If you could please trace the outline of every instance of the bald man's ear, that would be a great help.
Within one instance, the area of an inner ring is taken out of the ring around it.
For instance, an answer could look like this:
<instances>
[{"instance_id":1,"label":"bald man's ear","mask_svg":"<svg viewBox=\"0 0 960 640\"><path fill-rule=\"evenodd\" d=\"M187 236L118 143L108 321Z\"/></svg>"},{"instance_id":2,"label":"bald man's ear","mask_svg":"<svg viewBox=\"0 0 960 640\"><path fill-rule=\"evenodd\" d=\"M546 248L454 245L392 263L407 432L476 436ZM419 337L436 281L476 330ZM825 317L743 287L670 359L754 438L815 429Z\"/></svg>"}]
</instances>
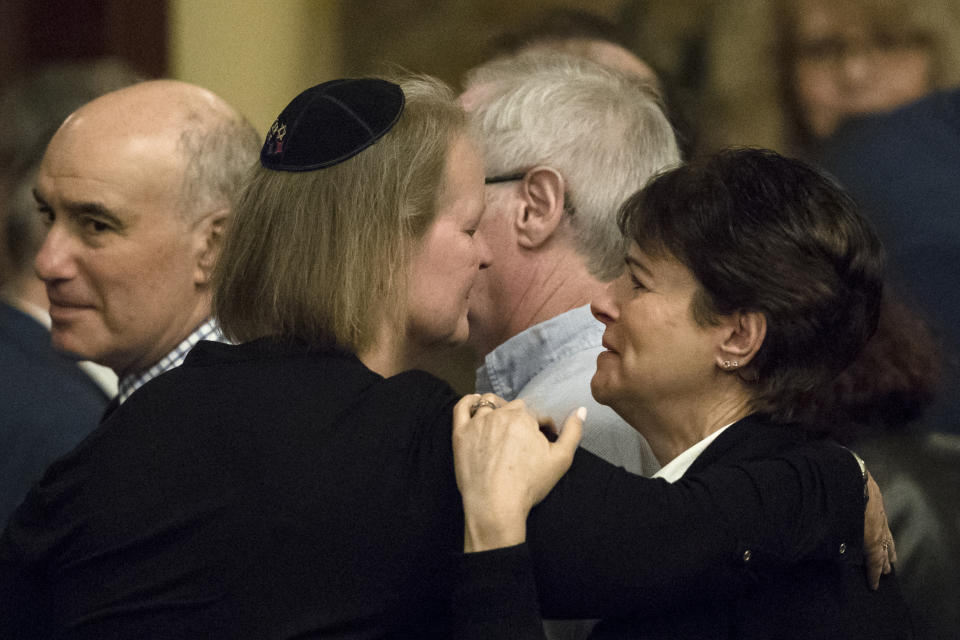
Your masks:
<instances>
[{"instance_id":1,"label":"bald man's ear","mask_svg":"<svg viewBox=\"0 0 960 640\"><path fill-rule=\"evenodd\" d=\"M209 213L199 221L195 230L197 264L195 276L195 284L201 286L209 284L213 269L220 252L229 214L229 208L222 208Z\"/></svg>"},{"instance_id":2,"label":"bald man's ear","mask_svg":"<svg viewBox=\"0 0 960 640\"><path fill-rule=\"evenodd\" d=\"M527 172L522 185L524 204L516 222L518 234L518 242L523 248L534 249L540 247L552 236L563 220L565 196L565 180L555 169L547 167L536 167Z\"/></svg>"}]
</instances>

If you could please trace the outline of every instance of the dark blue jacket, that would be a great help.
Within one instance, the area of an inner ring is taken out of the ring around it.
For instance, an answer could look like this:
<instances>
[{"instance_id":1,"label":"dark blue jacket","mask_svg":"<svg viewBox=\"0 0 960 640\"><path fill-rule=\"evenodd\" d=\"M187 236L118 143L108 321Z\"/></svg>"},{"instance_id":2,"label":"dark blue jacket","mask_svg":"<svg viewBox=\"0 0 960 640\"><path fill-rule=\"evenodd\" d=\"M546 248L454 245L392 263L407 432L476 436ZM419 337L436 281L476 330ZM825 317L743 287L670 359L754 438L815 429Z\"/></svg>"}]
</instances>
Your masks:
<instances>
[{"instance_id":1,"label":"dark blue jacket","mask_svg":"<svg viewBox=\"0 0 960 640\"><path fill-rule=\"evenodd\" d=\"M9 516L52 461L67 452L96 427L108 400L103 390L72 361L50 349L50 333L31 317L4 303L0 303L0 524L5 523Z\"/></svg>"}]
</instances>

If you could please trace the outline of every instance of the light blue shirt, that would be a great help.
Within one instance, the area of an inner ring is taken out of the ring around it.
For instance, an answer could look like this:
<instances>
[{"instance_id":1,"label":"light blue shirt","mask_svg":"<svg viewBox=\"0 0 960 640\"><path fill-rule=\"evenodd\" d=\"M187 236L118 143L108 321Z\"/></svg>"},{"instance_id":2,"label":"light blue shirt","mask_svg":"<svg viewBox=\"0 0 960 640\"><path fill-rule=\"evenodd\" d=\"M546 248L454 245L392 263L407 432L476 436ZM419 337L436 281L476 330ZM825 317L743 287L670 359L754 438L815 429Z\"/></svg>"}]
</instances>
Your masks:
<instances>
[{"instance_id":1,"label":"light blue shirt","mask_svg":"<svg viewBox=\"0 0 960 640\"><path fill-rule=\"evenodd\" d=\"M571 411L583 405L588 410L581 446L596 455L633 473L648 476L657 471L660 466L645 439L609 408L596 402L591 395L590 381L596 370L596 358L603 349L601 342L604 327L592 315L588 305L564 313L532 327L511 338L486 356L482 365L477 371L476 389L478 393L492 392L508 400L523 398L533 412L552 418L560 427Z\"/></svg>"}]
</instances>

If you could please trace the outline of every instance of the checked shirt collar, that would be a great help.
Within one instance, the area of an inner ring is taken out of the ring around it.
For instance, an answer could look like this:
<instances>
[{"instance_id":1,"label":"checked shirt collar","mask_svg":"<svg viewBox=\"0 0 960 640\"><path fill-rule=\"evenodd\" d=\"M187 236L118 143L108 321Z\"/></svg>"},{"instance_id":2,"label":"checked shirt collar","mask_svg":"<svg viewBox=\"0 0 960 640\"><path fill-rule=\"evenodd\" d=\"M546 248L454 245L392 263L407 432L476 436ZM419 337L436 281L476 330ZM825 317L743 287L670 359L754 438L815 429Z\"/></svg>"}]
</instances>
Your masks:
<instances>
[{"instance_id":1,"label":"checked shirt collar","mask_svg":"<svg viewBox=\"0 0 960 640\"><path fill-rule=\"evenodd\" d=\"M188 352L201 340L209 340L217 342L227 342L214 319L210 318L196 329L168 354L151 367L141 372L125 376L119 381L118 392L118 402L122 404L135 391L144 384L163 373L182 364Z\"/></svg>"}]
</instances>

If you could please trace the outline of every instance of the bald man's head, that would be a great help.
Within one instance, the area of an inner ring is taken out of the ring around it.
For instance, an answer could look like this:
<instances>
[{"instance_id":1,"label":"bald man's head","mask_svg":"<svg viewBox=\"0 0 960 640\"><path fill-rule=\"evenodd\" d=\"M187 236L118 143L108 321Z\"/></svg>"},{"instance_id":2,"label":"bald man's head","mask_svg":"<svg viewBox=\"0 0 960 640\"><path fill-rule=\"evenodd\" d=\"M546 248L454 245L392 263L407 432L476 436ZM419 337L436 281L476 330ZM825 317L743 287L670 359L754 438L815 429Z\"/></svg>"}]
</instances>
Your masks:
<instances>
[{"instance_id":1,"label":"bald man's head","mask_svg":"<svg viewBox=\"0 0 960 640\"><path fill-rule=\"evenodd\" d=\"M123 141L132 153L138 149L146 152L143 162L180 162L182 175L180 211L186 218L215 206L229 206L237 193L244 173L254 160L260 143L258 134L246 120L221 98L209 90L184 82L172 80L154 80L133 85L105 95L83 106L67 119L57 135L78 128L85 133L92 133L102 140Z\"/></svg>"},{"instance_id":2,"label":"bald man's head","mask_svg":"<svg viewBox=\"0 0 960 640\"><path fill-rule=\"evenodd\" d=\"M246 170L255 160L260 141L251 126L221 99L205 89L182 82L163 80L140 83L105 95L78 109L65 121L50 142L39 171L35 197L50 229L34 263L38 275L44 280L51 305L53 346L111 367L121 375L146 369L163 357L209 315L208 278L220 234Z\"/></svg>"}]
</instances>

